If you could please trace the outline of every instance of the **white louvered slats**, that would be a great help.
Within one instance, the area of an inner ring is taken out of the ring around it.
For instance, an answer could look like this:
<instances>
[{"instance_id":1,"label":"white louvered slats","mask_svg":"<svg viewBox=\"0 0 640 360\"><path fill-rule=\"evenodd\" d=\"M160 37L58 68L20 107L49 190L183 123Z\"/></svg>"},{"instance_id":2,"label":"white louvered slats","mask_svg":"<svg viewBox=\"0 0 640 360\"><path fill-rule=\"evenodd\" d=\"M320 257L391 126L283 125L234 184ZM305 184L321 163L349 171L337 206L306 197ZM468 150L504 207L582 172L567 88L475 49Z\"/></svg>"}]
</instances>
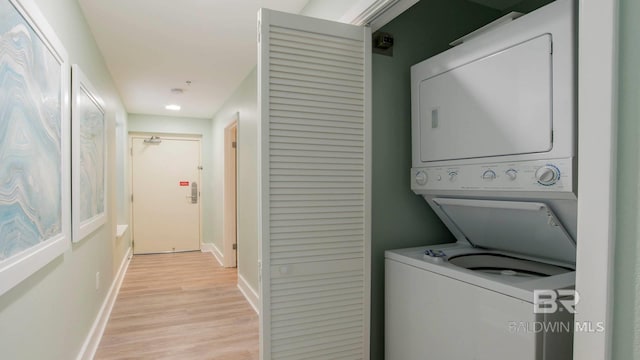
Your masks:
<instances>
[{"instance_id":1,"label":"white louvered slats","mask_svg":"<svg viewBox=\"0 0 640 360\"><path fill-rule=\"evenodd\" d=\"M370 204L370 138L369 93L370 32L365 28L276 12L262 9L260 16L259 87L260 145L261 343L262 359L365 359L369 358Z\"/></svg>"}]
</instances>

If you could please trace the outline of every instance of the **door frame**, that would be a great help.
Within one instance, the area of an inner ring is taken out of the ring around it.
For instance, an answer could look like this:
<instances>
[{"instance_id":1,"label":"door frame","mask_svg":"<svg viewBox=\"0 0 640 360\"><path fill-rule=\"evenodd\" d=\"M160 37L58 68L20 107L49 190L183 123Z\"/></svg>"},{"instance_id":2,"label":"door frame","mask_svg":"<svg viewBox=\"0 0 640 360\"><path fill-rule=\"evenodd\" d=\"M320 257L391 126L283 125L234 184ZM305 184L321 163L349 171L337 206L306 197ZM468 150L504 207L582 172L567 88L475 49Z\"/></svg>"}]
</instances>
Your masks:
<instances>
[{"instance_id":1,"label":"door frame","mask_svg":"<svg viewBox=\"0 0 640 360\"><path fill-rule=\"evenodd\" d=\"M223 196L223 267L237 267L237 258L238 248L237 244L238 236L237 219L238 215L237 208L237 197L238 151L238 133L239 113L235 113L232 121L224 128L224 163ZM232 152L232 143L235 135L236 148ZM236 244L236 250L232 249L234 244Z\"/></svg>"},{"instance_id":2,"label":"door frame","mask_svg":"<svg viewBox=\"0 0 640 360\"><path fill-rule=\"evenodd\" d=\"M200 162L198 174L199 192L198 213L199 211L199 227L198 231L199 237L199 249L202 250L203 228L203 217L202 196L201 192L202 188L202 142L203 136L200 134L180 134L157 132L129 131L127 142L129 162L128 187L129 193L128 200L130 205L129 218L129 228L131 244L131 253L135 254L134 224L133 213L134 215L133 206L133 161L132 157L133 143L133 138L148 138L152 136L157 136L163 139L172 140L186 140L197 141L199 145L199 162Z\"/></svg>"},{"instance_id":3,"label":"door frame","mask_svg":"<svg viewBox=\"0 0 640 360\"><path fill-rule=\"evenodd\" d=\"M579 193L578 210L578 227L576 289L580 296L575 321L581 323L591 323L595 327L597 322L604 322L604 332L574 332L574 359L610 359L612 355L613 311L613 276L615 228L617 134L618 24L618 0L579 0L578 63L578 110L579 118L578 141L578 189Z\"/></svg>"}]
</instances>

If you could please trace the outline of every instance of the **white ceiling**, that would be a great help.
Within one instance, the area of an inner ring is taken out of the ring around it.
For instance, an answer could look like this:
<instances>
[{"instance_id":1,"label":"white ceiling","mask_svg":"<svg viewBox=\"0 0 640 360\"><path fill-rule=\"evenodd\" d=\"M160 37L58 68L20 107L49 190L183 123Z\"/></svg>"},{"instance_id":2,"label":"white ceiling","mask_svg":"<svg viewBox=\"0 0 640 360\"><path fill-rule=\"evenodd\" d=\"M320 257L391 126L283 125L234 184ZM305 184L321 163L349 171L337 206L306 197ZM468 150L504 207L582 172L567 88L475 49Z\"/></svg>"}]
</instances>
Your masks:
<instances>
[{"instance_id":1,"label":"white ceiling","mask_svg":"<svg viewBox=\"0 0 640 360\"><path fill-rule=\"evenodd\" d=\"M256 63L256 34L257 10L262 7L299 14L309 0L78 0L123 100L128 113L154 114L187 117L211 118L229 97ZM164 106L171 103L182 105L181 111L164 110ZM183 88L185 93L177 95L170 92L171 88ZM185 81L192 81L190 86Z\"/></svg>"}]
</instances>

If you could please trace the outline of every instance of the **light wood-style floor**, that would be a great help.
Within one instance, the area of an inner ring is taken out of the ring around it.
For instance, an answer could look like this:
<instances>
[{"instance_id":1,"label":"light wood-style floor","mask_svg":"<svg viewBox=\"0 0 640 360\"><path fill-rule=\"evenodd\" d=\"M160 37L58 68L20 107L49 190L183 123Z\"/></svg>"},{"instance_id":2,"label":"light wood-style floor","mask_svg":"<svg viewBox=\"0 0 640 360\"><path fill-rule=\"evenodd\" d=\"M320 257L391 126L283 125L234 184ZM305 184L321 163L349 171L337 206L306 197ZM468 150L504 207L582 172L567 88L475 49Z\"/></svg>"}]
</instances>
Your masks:
<instances>
[{"instance_id":1,"label":"light wood-style floor","mask_svg":"<svg viewBox=\"0 0 640 360\"><path fill-rule=\"evenodd\" d=\"M211 254L196 252L150 255L137 255L132 259L98 350L95 359L190 359L247 360L258 359L258 317L237 288L237 273L235 269L222 268Z\"/></svg>"}]
</instances>

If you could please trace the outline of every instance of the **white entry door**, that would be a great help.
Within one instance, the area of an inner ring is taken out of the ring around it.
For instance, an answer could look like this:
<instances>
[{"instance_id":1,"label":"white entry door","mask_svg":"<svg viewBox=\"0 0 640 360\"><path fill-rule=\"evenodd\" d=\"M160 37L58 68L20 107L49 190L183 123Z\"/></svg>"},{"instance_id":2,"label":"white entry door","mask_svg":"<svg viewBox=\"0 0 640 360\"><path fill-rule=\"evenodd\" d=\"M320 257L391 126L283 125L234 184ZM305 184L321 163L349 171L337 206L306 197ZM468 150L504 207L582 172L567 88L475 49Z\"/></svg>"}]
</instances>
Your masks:
<instances>
[{"instance_id":1,"label":"white entry door","mask_svg":"<svg viewBox=\"0 0 640 360\"><path fill-rule=\"evenodd\" d=\"M200 250L200 139L131 136L131 145L133 241L135 254Z\"/></svg>"},{"instance_id":2,"label":"white entry door","mask_svg":"<svg viewBox=\"0 0 640 360\"><path fill-rule=\"evenodd\" d=\"M368 28L293 15L263 9L260 14L258 75L259 87L260 201L261 311L261 359L369 359L370 249L370 156L371 152L370 91L371 34Z\"/></svg>"}]
</instances>

